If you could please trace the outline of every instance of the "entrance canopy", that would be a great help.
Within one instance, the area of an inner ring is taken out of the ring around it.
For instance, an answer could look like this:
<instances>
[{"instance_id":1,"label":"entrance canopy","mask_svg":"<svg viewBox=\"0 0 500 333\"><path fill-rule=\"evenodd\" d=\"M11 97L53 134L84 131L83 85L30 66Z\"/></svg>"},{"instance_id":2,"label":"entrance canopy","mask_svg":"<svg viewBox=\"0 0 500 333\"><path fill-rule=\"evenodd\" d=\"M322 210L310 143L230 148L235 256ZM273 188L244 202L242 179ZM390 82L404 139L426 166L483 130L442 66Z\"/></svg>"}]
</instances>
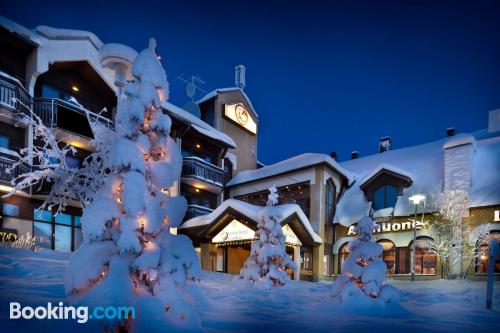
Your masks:
<instances>
[{"instance_id":1,"label":"entrance canopy","mask_svg":"<svg viewBox=\"0 0 500 333\"><path fill-rule=\"evenodd\" d=\"M210 214L196 217L185 222L179 227L179 232L187 235L192 239L195 244L206 242L217 244L240 243L250 242L255 239L255 233L259 219L260 211L262 207L249 204L239 200L233 199L228 199ZM322 240L313 230L307 218L299 206L295 204L277 205L279 222L286 237L286 243L290 245L303 245L312 246L321 244Z\"/></svg>"}]
</instances>

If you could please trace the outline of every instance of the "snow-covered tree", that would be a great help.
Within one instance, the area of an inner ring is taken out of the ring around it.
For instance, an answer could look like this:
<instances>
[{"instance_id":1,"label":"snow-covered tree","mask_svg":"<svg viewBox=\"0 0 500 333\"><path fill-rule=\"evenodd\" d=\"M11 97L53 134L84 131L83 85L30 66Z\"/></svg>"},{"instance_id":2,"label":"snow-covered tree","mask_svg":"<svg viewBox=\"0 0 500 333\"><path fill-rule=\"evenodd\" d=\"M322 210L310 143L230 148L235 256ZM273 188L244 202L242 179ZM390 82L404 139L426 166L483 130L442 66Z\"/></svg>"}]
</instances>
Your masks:
<instances>
[{"instance_id":1,"label":"snow-covered tree","mask_svg":"<svg viewBox=\"0 0 500 333\"><path fill-rule=\"evenodd\" d=\"M7 196L12 195L21 190L40 190L45 183L51 186L47 196L39 208L51 210L53 206L56 213L63 211L70 202L74 201L85 207L90 203L97 192L103 185L107 176L106 162L114 132L102 124L87 110L87 119L92 129L94 138L89 143L95 150L84 159L80 167L68 165L66 157L76 154L76 148L64 141L57 139L53 130L45 125L40 117L35 114L29 106L25 105L20 101L16 100L28 112L17 114L16 121L33 131L33 147L20 150L21 158L10 167L7 172L13 173L17 169L27 165L31 167L25 172L19 174L11 180L13 188Z\"/></svg>"},{"instance_id":2,"label":"snow-covered tree","mask_svg":"<svg viewBox=\"0 0 500 333\"><path fill-rule=\"evenodd\" d=\"M419 240L417 245L425 251L435 251L440 259L442 276L450 279L457 276L452 272L465 271L461 267L462 263L467 263L474 264L475 259L479 254L476 250L475 242L471 243L472 231L469 224L464 222L464 218L467 214L469 203L469 197L467 192L463 190L447 190L431 193L431 199L428 206L436 213L427 218L422 228L432 235L432 240ZM473 239L483 241L489 234L489 225L485 224L482 228L476 230Z\"/></svg>"},{"instance_id":3,"label":"snow-covered tree","mask_svg":"<svg viewBox=\"0 0 500 333\"><path fill-rule=\"evenodd\" d=\"M161 102L168 98L168 85L166 75L155 52L155 42L152 38L149 46L136 57L132 67L133 82L127 83L118 104L116 119L116 135L110 149L108 167L111 173L106 182L83 212L82 221L84 243L72 256L66 273L65 286L70 299L78 303L103 306L136 306L136 319L125 321L121 319L101 322L110 330L120 327L132 332L152 330L165 332L173 329L199 329L200 319L194 307L194 298L198 299L196 287L192 282L198 279L200 272L199 261L191 242L185 235L171 235L170 228L180 226L187 207L186 201L182 196L171 197L168 190L181 175L182 158L178 145L170 136L171 119L161 111Z\"/></svg>"},{"instance_id":4,"label":"snow-covered tree","mask_svg":"<svg viewBox=\"0 0 500 333\"><path fill-rule=\"evenodd\" d=\"M260 217L256 233L257 239L252 243L250 255L240 272L240 276L244 279L261 285L267 288L278 287L285 285L288 280L288 276L285 270L287 268L295 269L295 264L286 252L285 243L285 236L279 221L278 198L277 190L274 186L269 189L270 193L268 196L267 206L262 208L260 212Z\"/></svg>"},{"instance_id":5,"label":"snow-covered tree","mask_svg":"<svg viewBox=\"0 0 500 333\"><path fill-rule=\"evenodd\" d=\"M387 303L398 300L398 293L397 289L385 283L387 267L381 257L383 251L383 247L372 240L372 233L377 227L370 217L365 217L359 221L356 227L357 239L350 241L348 245L350 253L347 259L342 266L342 274L335 281L333 287L333 296L343 301L347 301L352 298L356 302L369 298L379 298Z\"/></svg>"}]
</instances>

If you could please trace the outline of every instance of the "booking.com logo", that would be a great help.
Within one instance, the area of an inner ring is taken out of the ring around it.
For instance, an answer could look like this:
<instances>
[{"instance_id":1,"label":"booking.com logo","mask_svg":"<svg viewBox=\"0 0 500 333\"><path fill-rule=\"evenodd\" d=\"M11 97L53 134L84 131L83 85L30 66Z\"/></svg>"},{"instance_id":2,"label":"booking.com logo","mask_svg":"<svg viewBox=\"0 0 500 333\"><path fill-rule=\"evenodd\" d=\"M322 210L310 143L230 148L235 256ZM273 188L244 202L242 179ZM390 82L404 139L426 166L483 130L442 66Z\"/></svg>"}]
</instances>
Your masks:
<instances>
[{"instance_id":1,"label":"booking.com logo","mask_svg":"<svg viewBox=\"0 0 500 333\"><path fill-rule=\"evenodd\" d=\"M31 319L35 318L40 320L47 319L53 320L68 319L77 320L78 323L85 323L90 319L135 319L135 307L117 306L110 306L104 307L100 306L93 308L90 312L88 306L80 306L76 307L72 306L64 306L64 302L59 302L57 306L53 306L51 302L47 302L47 306L39 306L34 308L29 306L22 307L20 303L16 302L10 302L10 319Z\"/></svg>"}]
</instances>

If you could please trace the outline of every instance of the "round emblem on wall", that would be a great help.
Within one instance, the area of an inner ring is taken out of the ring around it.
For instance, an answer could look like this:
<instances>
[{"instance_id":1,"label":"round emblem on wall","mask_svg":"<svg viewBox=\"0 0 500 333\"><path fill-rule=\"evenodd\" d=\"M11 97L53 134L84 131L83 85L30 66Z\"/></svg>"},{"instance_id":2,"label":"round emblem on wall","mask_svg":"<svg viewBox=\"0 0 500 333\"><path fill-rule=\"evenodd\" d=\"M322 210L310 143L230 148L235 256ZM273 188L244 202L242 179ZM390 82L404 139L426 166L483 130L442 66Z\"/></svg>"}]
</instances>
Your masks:
<instances>
[{"instance_id":1,"label":"round emblem on wall","mask_svg":"<svg viewBox=\"0 0 500 333\"><path fill-rule=\"evenodd\" d=\"M246 125L248 123L249 117L248 111L245 108L242 104L238 104L235 108L235 115L238 122L239 123L242 125Z\"/></svg>"}]
</instances>

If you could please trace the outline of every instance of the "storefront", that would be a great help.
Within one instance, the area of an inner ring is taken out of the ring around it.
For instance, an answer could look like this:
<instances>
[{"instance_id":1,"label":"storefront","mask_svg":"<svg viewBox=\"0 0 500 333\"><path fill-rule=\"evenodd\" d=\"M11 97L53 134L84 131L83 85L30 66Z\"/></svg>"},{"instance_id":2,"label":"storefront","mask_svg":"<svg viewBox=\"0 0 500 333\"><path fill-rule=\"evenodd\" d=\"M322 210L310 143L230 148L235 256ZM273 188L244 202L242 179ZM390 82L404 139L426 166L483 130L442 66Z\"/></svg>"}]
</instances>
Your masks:
<instances>
[{"instance_id":1,"label":"storefront","mask_svg":"<svg viewBox=\"0 0 500 333\"><path fill-rule=\"evenodd\" d=\"M249 256L252 242L256 239L255 230L256 232L259 216L259 212L262 207L253 205L234 199L227 200L212 213L188 221L179 228L178 232L188 235L193 241L201 260L202 269L210 271L222 272L232 274L238 274ZM278 208L280 212L280 222L285 237L286 251L298 266L296 271L288 270L289 276L294 279L305 279L312 274L312 249L321 243L319 236L313 232L308 220L298 205L283 205Z\"/></svg>"}]
</instances>

